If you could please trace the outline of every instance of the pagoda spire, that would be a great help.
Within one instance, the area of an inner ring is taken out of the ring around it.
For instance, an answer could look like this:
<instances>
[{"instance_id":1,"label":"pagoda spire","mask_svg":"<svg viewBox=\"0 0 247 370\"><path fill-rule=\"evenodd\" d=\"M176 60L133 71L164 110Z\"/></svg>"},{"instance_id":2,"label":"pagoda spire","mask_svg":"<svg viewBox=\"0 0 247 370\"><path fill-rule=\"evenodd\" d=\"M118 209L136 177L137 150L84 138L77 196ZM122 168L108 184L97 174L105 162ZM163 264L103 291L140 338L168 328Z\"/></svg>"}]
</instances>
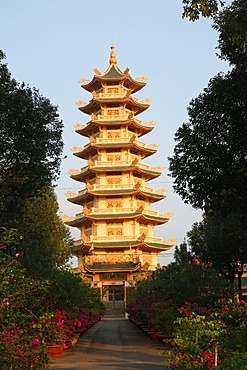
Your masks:
<instances>
[{"instance_id":1,"label":"pagoda spire","mask_svg":"<svg viewBox=\"0 0 247 370\"><path fill-rule=\"evenodd\" d=\"M115 53L115 47L113 46L111 46L111 50L110 59L109 61L110 65L117 64L117 61Z\"/></svg>"}]
</instances>

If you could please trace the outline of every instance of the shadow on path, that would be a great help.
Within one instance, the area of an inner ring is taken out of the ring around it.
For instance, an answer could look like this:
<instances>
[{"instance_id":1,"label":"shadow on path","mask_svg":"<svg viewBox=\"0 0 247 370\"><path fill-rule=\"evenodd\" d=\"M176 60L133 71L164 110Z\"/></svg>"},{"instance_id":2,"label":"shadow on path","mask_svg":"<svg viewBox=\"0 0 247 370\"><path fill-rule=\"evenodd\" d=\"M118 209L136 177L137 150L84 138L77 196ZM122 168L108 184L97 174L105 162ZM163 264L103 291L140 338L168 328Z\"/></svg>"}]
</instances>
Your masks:
<instances>
[{"instance_id":1,"label":"shadow on path","mask_svg":"<svg viewBox=\"0 0 247 370\"><path fill-rule=\"evenodd\" d=\"M75 347L65 350L61 356L55 358L55 364L52 365L52 369L85 370L96 370L100 369L113 370L141 370L163 370L167 369L165 365L165 359L163 354L164 348L159 341L150 339L131 322L126 319L110 319L104 318L90 329L80 338Z\"/></svg>"}]
</instances>

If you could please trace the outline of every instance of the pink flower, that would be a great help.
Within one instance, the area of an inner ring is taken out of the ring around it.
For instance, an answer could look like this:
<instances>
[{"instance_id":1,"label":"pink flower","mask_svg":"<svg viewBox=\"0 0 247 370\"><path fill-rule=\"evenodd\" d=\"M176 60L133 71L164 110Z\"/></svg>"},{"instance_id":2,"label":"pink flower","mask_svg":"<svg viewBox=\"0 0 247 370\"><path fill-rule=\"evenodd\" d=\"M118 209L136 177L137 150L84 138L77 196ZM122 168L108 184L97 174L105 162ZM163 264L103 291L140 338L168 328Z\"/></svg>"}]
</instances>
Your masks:
<instances>
[{"instance_id":1,"label":"pink flower","mask_svg":"<svg viewBox=\"0 0 247 370\"><path fill-rule=\"evenodd\" d=\"M36 338L32 338L32 347L39 346L40 346L40 341Z\"/></svg>"}]
</instances>

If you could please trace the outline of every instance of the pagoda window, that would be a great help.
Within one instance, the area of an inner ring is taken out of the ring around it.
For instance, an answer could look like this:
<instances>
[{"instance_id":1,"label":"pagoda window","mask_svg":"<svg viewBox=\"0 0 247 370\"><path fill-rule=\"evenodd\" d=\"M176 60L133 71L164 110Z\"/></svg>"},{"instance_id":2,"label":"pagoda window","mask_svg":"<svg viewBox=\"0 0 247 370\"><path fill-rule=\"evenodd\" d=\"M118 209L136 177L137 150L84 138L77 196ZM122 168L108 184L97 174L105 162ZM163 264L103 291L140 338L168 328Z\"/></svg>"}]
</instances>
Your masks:
<instances>
[{"instance_id":1,"label":"pagoda window","mask_svg":"<svg viewBox=\"0 0 247 370\"><path fill-rule=\"evenodd\" d=\"M122 182L122 177L120 176L116 177L118 176L114 177L116 176L112 177L111 175L111 177L107 179L107 184L110 185L120 185Z\"/></svg>"},{"instance_id":2,"label":"pagoda window","mask_svg":"<svg viewBox=\"0 0 247 370\"><path fill-rule=\"evenodd\" d=\"M108 83L107 81L107 86L118 86L116 83L116 81L109 81Z\"/></svg>"},{"instance_id":3,"label":"pagoda window","mask_svg":"<svg viewBox=\"0 0 247 370\"><path fill-rule=\"evenodd\" d=\"M109 171L108 176L116 176L121 175L121 172L119 171L115 171L117 172L110 172Z\"/></svg>"},{"instance_id":4,"label":"pagoda window","mask_svg":"<svg viewBox=\"0 0 247 370\"><path fill-rule=\"evenodd\" d=\"M107 222L107 236L115 236L113 235L119 236L123 235L123 223L121 222Z\"/></svg>"},{"instance_id":5,"label":"pagoda window","mask_svg":"<svg viewBox=\"0 0 247 370\"><path fill-rule=\"evenodd\" d=\"M120 126L107 126L107 130L120 130Z\"/></svg>"},{"instance_id":6,"label":"pagoda window","mask_svg":"<svg viewBox=\"0 0 247 370\"><path fill-rule=\"evenodd\" d=\"M121 149L107 149L107 153L116 153L121 152Z\"/></svg>"},{"instance_id":7,"label":"pagoda window","mask_svg":"<svg viewBox=\"0 0 247 370\"><path fill-rule=\"evenodd\" d=\"M107 199L107 208L122 208L123 201L122 196L108 196Z\"/></svg>"},{"instance_id":8,"label":"pagoda window","mask_svg":"<svg viewBox=\"0 0 247 370\"><path fill-rule=\"evenodd\" d=\"M120 104L114 103L111 103L107 104L107 107L110 108L116 108L117 107L118 109L119 105Z\"/></svg>"},{"instance_id":9,"label":"pagoda window","mask_svg":"<svg viewBox=\"0 0 247 370\"><path fill-rule=\"evenodd\" d=\"M111 116L115 116L119 115L119 109L115 108L116 109L111 108L109 109L107 109L107 115Z\"/></svg>"},{"instance_id":10,"label":"pagoda window","mask_svg":"<svg viewBox=\"0 0 247 370\"><path fill-rule=\"evenodd\" d=\"M111 95L115 94L118 94L119 92L119 87L117 86L111 86L113 87L108 87L107 90L108 95L109 94L113 94Z\"/></svg>"}]
</instances>

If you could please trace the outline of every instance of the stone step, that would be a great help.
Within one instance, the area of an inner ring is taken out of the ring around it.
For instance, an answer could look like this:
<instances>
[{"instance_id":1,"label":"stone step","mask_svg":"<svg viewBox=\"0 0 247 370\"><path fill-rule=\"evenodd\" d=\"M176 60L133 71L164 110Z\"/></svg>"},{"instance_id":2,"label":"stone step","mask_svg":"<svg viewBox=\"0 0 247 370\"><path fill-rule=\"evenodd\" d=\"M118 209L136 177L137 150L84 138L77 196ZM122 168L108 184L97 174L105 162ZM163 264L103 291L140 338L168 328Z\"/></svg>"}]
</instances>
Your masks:
<instances>
[{"instance_id":1,"label":"stone step","mask_svg":"<svg viewBox=\"0 0 247 370\"><path fill-rule=\"evenodd\" d=\"M104 317L125 317L125 302L123 301L111 301L107 302L104 302L105 308L105 312Z\"/></svg>"}]
</instances>

